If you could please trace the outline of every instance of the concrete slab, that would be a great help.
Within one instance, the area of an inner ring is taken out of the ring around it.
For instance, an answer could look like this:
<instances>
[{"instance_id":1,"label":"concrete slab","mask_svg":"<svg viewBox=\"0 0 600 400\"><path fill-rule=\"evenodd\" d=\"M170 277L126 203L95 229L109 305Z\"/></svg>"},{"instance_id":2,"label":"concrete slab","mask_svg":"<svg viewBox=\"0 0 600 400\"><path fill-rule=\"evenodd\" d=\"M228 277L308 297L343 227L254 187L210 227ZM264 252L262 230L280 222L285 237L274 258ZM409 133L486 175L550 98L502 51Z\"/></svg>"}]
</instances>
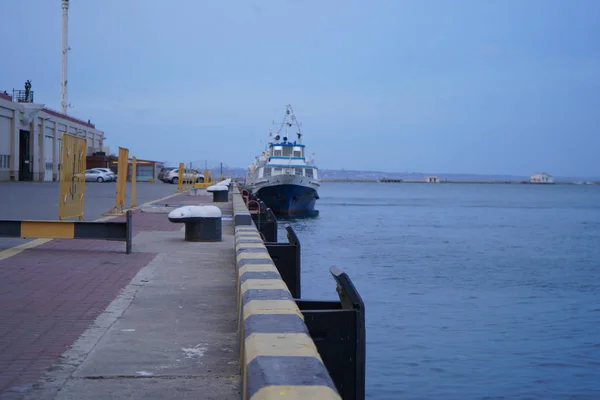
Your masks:
<instances>
[{"instance_id":1,"label":"concrete slab","mask_svg":"<svg viewBox=\"0 0 600 400\"><path fill-rule=\"evenodd\" d=\"M241 397L239 389L239 376L204 379L194 378L177 378L173 379L155 378L125 379L75 380L69 381L54 399L59 400L78 400L85 399L90 400L119 399L123 400L136 399L192 399L215 400L235 398L239 400ZM198 386L201 386L203 390L199 391Z\"/></svg>"},{"instance_id":2,"label":"concrete slab","mask_svg":"<svg viewBox=\"0 0 600 400\"><path fill-rule=\"evenodd\" d=\"M41 384L27 394L27 399L109 399L118 398L147 400L170 398L239 399L241 395L241 379L239 375L239 346L237 335L235 256L232 221L223 221L223 242L197 243L184 242L182 231L156 231L140 232L134 239L134 253L158 252L155 258L139 272L123 292L86 332ZM231 208L231 204L224 204L223 209Z\"/></svg>"},{"instance_id":3,"label":"concrete slab","mask_svg":"<svg viewBox=\"0 0 600 400\"><path fill-rule=\"evenodd\" d=\"M138 293L126 312L109 330L73 376L79 377L144 376L148 374L166 376L197 376L211 374L230 376L238 372L238 355L236 325L235 279L233 265L233 236L226 235L221 243L188 243L176 238L180 233L163 232L158 233L142 233L136 237L139 252L158 246L167 247L170 251L158 255L148 266L149 280Z\"/></svg>"}]
</instances>

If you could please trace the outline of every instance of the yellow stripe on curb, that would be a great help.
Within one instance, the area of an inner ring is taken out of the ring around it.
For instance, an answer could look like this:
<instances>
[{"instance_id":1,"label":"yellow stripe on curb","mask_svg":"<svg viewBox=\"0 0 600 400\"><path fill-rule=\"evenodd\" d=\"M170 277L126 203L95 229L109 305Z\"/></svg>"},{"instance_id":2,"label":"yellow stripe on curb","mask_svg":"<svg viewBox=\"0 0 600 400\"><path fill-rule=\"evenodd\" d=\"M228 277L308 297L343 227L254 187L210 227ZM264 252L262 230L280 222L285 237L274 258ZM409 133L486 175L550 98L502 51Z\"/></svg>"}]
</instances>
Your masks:
<instances>
[{"instance_id":1,"label":"yellow stripe on curb","mask_svg":"<svg viewBox=\"0 0 600 400\"><path fill-rule=\"evenodd\" d=\"M266 248L264 244L265 243L240 243L236 244L236 250L240 250L242 248Z\"/></svg>"},{"instance_id":2,"label":"yellow stripe on curb","mask_svg":"<svg viewBox=\"0 0 600 400\"><path fill-rule=\"evenodd\" d=\"M260 238L260 236L258 232L257 231L251 232L253 231L244 231L240 232L236 232L235 234L236 238L240 239L245 238Z\"/></svg>"},{"instance_id":3,"label":"yellow stripe on curb","mask_svg":"<svg viewBox=\"0 0 600 400\"><path fill-rule=\"evenodd\" d=\"M256 358L262 356L279 356L302 357L313 357L318 359L322 362L321 358L311 337L304 333L252 333L246 338L244 347L245 353L244 360L247 366Z\"/></svg>"},{"instance_id":4,"label":"yellow stripe on curb","mask_svg":"<svg viewBox=\"0 0 600 400\"><path fill-rule=\"evenodd\" d=\"M340 396L331 388L327 386L267 386L262 388L251 397L251 400L269 400L277 398L283 398L286 400L302 400L306 399L333 400L340 400Z\"/></svg>"},{"instance_id":5,"label":"yellow stripe on curb","mask_svg":"<svg viewBox=\"0 0 600 400\"><path fill-rule=\"evenodd\" d=\"M277 268L273 264L267 263L263 263L265 264L247 264L243 266L239 269L239 276L242 276L244 273L249 272L278 272Z\"/></svg>"},{"instance_id":6,"label":"yellow stripe on curb","mask_svg":"<svg viewBox=\"0 0 600 400\"><path fill-rule=\"evenodd\" d=\"M277 314L292 315L299 315L304 321L304 317L293 300L251 300L245 304L242 311L244 320L252 315L261 314L269 314L273 315Z\"/></svg>"},{"instance_id":7,"label":"yellow stripe on curb","mask_svg":"<svg viewBox=\"0 0 600 400\"><path fill-rule=\"evenodd\" d=\"M243 260L272 260L268 252L240 252L242 253L238 254L236 258L237 262L239 262Z\"/></svg>"},{"instance_id":8,"label":"yellow stripe on curb","mask_svg":"<svg viewBox=\"0 0 600 400\"><path fill-rule=\"evenodd\" d=\"M242 283L241 288L241 292L243 295L246 291L251 290L288 290L287 285L280 279L248 279Z\"/></svg>"},{"instance_id":9,"label":"yellow stripe on curb","mask_svg":"<svg viewBox=\"0 0 600 400\"><path fill-rule=\"evenodd\" d=\"M236 229L236 231L256 231L256 228L253 226L238 226L234 229Z\"/></svg>"}]
</instances>

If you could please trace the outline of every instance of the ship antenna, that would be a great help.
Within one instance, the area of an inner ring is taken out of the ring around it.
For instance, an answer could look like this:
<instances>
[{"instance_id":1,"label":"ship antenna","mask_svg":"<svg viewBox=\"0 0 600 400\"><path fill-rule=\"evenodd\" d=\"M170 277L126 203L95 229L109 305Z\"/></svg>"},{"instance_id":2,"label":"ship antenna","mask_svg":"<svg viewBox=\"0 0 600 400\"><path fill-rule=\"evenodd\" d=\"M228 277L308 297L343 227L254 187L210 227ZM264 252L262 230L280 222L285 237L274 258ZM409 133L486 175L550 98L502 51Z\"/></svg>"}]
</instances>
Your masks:
<instances>
[{"instance_id":1,"label":"ship antenna","mask_svg":"<svg viewBox=\"0 0 600 400\"><path fill-rule=\"evenodd\" d=\"M290 115L290 118L292 121L297 127L297 135L299 144L303 143L302 142L302 138L303 134L301 129L302 127L300 123L298 121L293 110L291 105L289 103L287 106L287 114ZM292 126L291 122L288 126Z\"/></svg>"}]
</instances>

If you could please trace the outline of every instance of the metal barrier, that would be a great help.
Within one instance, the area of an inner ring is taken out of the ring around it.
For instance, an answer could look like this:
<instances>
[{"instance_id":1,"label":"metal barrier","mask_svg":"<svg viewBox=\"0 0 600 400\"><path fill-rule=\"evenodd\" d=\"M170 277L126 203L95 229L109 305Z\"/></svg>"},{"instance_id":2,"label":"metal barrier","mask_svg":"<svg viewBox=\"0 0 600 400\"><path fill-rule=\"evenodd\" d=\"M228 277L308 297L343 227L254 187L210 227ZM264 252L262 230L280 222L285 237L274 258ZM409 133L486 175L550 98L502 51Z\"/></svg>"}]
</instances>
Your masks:
<instances>
[{"instance_id":1,"label":"metal barrier","mask_svg":"<svg viewBox=\"0 0 600 400\"><path fill-rule=\"evenodd\" d=\"M336 290L341 301L317 301L296 299L296 303L303 314L305 323L324 363L341 396L345 400L363 400L365 396L365 376L366 346L365 313L364 303L348 275L336 267L331 267L330 271L337 284Z\"/></svg>"},{"instance_id":2,"label":"metal barrier","mask_svg":"<svg viewBox=\"0 0 600 400\"><path fill-rule=\"evenodd\" d=\"M203 188L207 188L213 185L214 184L214 180L212 174L212 172L206 169L204 171L204 182L199 183L195 183L193 184L193 188L197 188L198 189Z\"/></svg>"},{"instance_id":3,"label":"metal barrier","mask_svg":"<svg viewBox=\"0 0 600 400\"><path fill-rule=\"evenodd\" d=\"M86 139L64 133L61 137L60 171L59 194L59 220L70 218L76 218L82 221L84 214L85 176L86 162Z\"/></svg>"},{"instance_id":4,"label":"metal barrier","mask_svg":"<svg viewBox=\"0 0 600 400\"><path fill-rule=\"evenodd\" d=\"M93 239L113 241L122 241L126 242L126 253L130 254L132 250L132 210L126 211L126 218L125 222L93 222L71 221L30 221L8 220L0 220L0 237L11 238L39 238L62 239Z\"/></svg>"},{"instance_id":5,"label":"metal barrier","mask_svg":"<svg viewBox=\"0 0 600 400\"><path fill-rule=\"evenodd\" d=\"M288 239L288 243L265 242L265 246L278 271L291 293L294 299L301 299L301 248L299 240L293 228L287 223L285 227Z\"/></svg>"}]
</instances>

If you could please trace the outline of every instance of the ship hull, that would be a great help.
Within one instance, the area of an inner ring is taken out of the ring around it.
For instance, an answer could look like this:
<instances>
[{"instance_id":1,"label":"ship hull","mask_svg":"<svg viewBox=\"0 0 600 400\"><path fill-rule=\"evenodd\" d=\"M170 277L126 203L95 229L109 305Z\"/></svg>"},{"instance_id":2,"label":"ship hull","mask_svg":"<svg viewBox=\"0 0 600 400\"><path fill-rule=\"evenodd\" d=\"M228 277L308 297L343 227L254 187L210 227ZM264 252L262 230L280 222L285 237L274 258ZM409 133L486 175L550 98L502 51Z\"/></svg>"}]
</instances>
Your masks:
<instances>
[{"instance_id":1,"label":"ship hull","mask_svg":"<svg viewBox=\"0 0 600 400\"><path fill-rule=\"evenodd\" d=\"M292 215L310 214L314 209L316 203L317 195L316 190L310 187L292 184L283 184L264 187L257 190L256 194L275 214Z\"/></svg>"},{"instance_id":2,"label":"ship hull","mask_svg":"<svg viewBox=\"0 0 600 400\"><path fill-rule=\"evenodd\" d=\"M314 210L315 205L318 198L317 188L320 186L318 182L302 176L288 175L280 175L266 178L248 185L249 190L264 202L274 213L282 215L296 215L311 214Z\"/></svg>"}]
</instances>

